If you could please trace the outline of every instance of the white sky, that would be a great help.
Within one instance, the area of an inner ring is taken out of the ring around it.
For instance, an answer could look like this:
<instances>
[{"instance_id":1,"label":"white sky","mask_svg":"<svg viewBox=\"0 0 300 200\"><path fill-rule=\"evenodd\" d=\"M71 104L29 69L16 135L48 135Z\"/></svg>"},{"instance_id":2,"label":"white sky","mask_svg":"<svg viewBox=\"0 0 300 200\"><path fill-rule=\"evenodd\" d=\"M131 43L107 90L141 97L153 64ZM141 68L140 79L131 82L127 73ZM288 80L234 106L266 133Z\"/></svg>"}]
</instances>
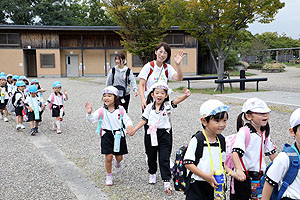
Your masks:
<instances>
[{"instance_id":1,"label":"white sky","mask_svg":"<svg viewBox=\"0 0 300 200\"><path fill-rule=\"evenodd\" d=\"M262 24L258 23L250 24L248 29L252 34L256 34L256 33L260 34L266 32L278 32L276 33L281 34L285 33L286 35L295 39L299 39L300 37L300 0L281 0L281 2L285 2L285 7L279 10L278 14L275 16L275 20L272 22L268 24Z\"/></svg>"}]
</instances>

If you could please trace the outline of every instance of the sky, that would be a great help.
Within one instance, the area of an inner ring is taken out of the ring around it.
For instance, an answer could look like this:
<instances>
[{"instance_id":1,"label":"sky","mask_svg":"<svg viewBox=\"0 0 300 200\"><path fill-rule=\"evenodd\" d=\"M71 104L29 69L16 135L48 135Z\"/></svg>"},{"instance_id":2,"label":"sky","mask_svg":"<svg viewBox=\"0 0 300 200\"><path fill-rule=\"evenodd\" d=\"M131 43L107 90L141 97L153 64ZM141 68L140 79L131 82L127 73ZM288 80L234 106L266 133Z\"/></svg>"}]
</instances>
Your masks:
<instances>
[{"instance_id":1,"label":"sky","mask_svg":"<svg viewBox=\"0 0 300 200\"><path fill-rule=\"evenodd\" d=\"M281 34L285 33L288 36L294 39L299 39L300 37L300 0L281 0L281 2L285 2L285 7L279 10L279 11L275 17L274 21L268 24L261 24L256 22L252 24L250 24L248 29L252 34L256 34L256 33L260 34L266 32L278 32L276 33Z\"/></svg>"}]
</instances>

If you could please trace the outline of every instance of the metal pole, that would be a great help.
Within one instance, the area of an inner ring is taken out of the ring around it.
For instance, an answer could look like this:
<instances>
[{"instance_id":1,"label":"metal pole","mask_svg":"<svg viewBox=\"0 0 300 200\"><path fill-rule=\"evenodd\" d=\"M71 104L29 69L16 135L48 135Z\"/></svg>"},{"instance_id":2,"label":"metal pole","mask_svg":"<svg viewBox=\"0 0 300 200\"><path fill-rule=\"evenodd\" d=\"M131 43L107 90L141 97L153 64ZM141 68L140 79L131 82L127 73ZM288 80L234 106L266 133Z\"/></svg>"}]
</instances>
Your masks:
<instances>
[{"instance_id":1,"label":"metal pole","mask_svg":"<svg viewBox=\"0 0 300 200\"><path fill-rule=\"evenodd\" d=\"M245 70L240 70L240 79L245 79L246 78L245 75ZM240 81L240 90L245 90L245 82L244 81Z\"/></svg>"}]
</instances>

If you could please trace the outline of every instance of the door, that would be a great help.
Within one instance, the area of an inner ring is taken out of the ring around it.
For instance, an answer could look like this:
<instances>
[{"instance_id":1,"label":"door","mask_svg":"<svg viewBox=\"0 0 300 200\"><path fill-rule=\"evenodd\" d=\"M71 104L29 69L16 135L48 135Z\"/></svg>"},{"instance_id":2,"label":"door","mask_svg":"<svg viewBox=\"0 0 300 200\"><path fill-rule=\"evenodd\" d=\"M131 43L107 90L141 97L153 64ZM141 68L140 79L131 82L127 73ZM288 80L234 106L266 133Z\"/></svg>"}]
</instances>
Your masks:
<instances>
[{"instance_id":1,"label":"door","mask_svg":"<svg viewBox=\"0 0 300 200\"><path fill-rule=\"evenodd\" d=\"M29 77L37 77L37 73L36 58L36 50L24 50L24 74Z\"/></svg>"},{"instance_id":2,"label":"door","mask_svg":"<svg viewBox=\"0 0 300 200\"><path fill-rule=\"evenodd\" d=\"M66 55L66 67L67 77L78 77L79 75L79 62L78 55Z\"/></svg>"},{"instance_id":3,"label":"door","mask_svg":"<svg viewBox=\"0 0 300 200\"><path fill-rule=\"evenodd\" d=\"M110 54L110 68L114 68L112 67L116 66L115 60L116 54Z\"/></svg>"}]
</instances>

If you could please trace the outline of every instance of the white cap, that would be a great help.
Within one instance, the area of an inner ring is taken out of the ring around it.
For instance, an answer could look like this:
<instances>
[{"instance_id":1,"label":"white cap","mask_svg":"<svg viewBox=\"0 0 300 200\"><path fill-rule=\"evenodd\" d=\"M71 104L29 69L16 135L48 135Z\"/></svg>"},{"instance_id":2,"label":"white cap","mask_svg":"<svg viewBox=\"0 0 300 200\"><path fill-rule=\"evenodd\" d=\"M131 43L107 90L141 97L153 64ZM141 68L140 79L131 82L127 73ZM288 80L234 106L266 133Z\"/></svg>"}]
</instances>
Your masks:
<instances>
[{"instance_id":1,"label":"white cap","mask_svg":"<svg viewBox=\"0 0 300 200\"><path fill-rule=\"evenodd\" d=\"M244 103L242 108L242 112L246 113L248 111L260 113L267 113L271 111L271 110L264 101L258 98L251 98L249 99Z\"/></svg>"},{"instance_id":2,"label":"white cap","mask_svg":"<svg viewBox=\"0 0 300 200\"><path fill-rule=\"evenodd\" d=\"M114 94L114 95L118 96L119 92L117 88L113 86L109 86L107 87L102 90L102 94L104 95L106 93L110 94Z\"/></svg>"},{"instance_id":3,"label":"white cap","mask_svg":"<svg viewBox=\"0 0 300 200\"><path fill-rule=\"evenodd\" d=\"M295 110L292 114L290 118L290 127L293 128L298 125L300 124L300 108L299 108Z\"/></svg>"},{"instance_id":4,"label":"white cap","mask_svg":"<svg viewBox=\"0 0 300 200\"><path fill-rule=\"evenodd\" d=\"M162 81L159 81L155 83L151 86L150 91L152 91L156 88L167 90L168 94L169 94L173 91L170 89L169 88L166 82Z\"/></svg>"},{"instance_id":5,"label":"white cap","mask_svg":"<svg viewBox=\"0 0 300 200\"><path fill-rule=\"evenodd\" d=\"M211 115L216 115L217 113L224 112L224 111L228 112L229 110L228 106L223 104L221 101L213 99L209 100L208 100L201 105L200 110L200 117L203 118L204 118Z\"/></svg>"}]
</instances>

